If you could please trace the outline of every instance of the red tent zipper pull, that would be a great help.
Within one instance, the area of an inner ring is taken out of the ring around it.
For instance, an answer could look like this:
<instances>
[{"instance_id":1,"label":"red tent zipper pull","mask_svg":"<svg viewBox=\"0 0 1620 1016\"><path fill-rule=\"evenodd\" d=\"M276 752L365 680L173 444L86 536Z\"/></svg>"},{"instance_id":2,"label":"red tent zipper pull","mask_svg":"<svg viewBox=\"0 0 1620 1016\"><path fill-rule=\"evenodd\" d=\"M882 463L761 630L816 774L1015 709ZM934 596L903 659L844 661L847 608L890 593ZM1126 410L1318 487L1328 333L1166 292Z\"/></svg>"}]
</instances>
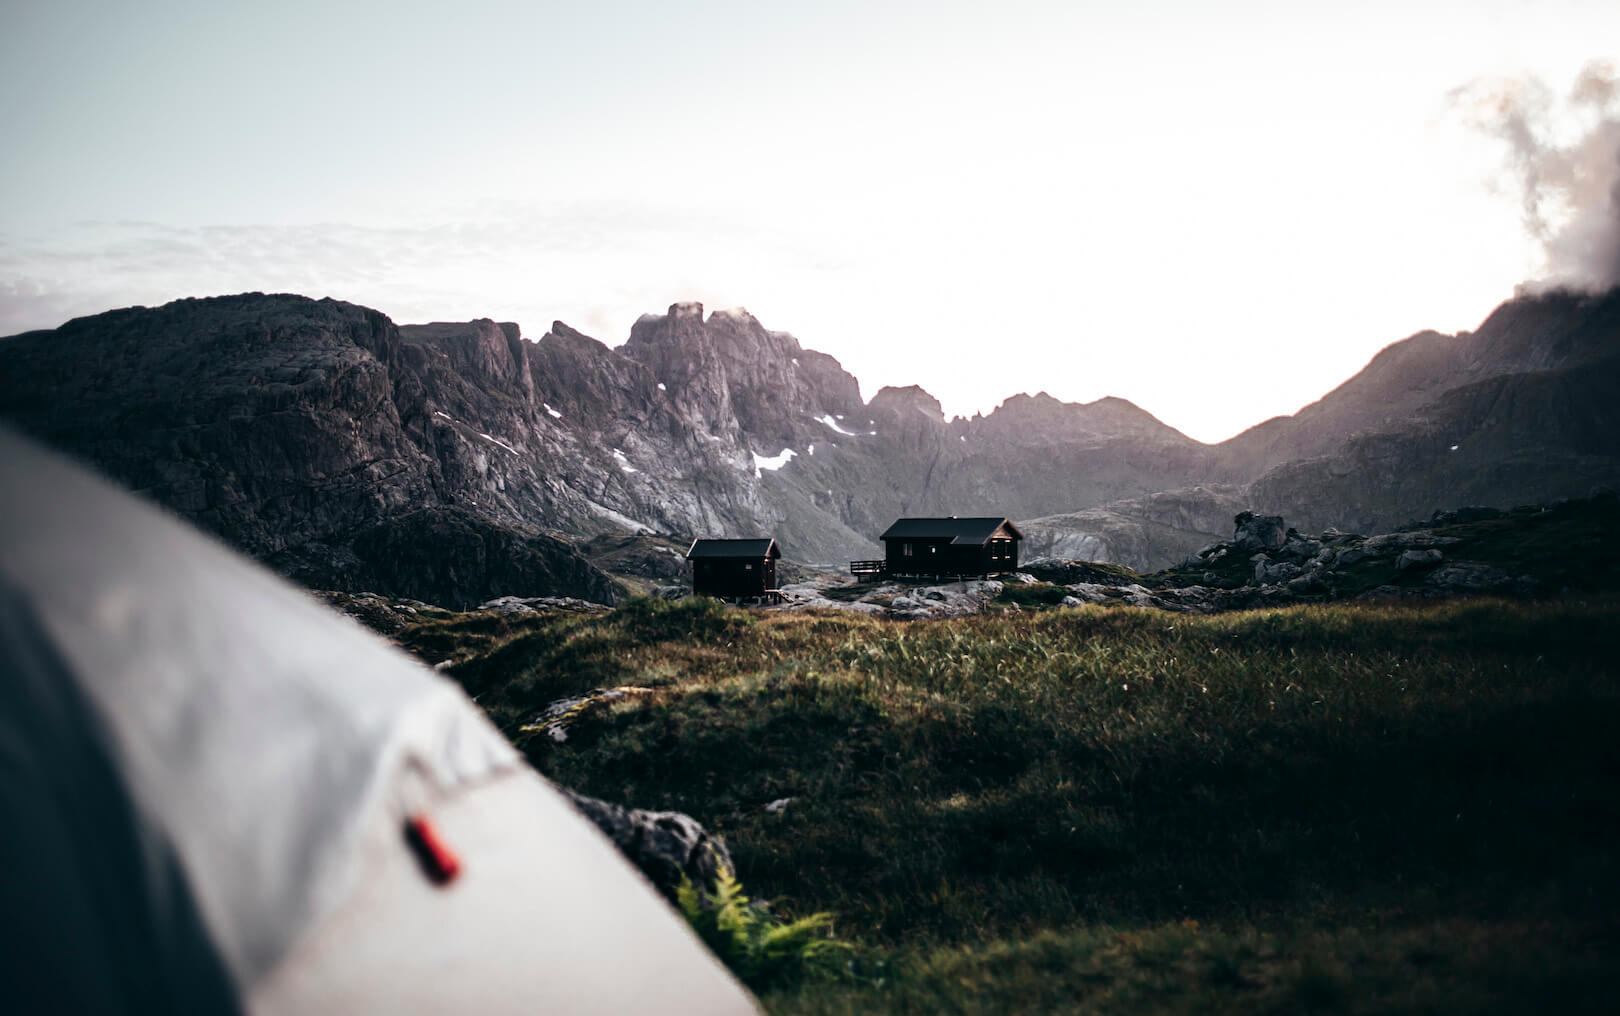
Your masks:
<instances>
[{"instance_id":1,"label":"red tent zipper pull","mask_svg":"<svg viewBox=\"0 0 1620 1016\"><path fill-rule=\"evenodd\" d=\"M437 885L445 885L454 880L460 872L460 861L456 854L445 844L431 820L424 813L416 813L407 817L405 823L405 834L407 841L430 879Z\"/></svg>"}]
</instances>

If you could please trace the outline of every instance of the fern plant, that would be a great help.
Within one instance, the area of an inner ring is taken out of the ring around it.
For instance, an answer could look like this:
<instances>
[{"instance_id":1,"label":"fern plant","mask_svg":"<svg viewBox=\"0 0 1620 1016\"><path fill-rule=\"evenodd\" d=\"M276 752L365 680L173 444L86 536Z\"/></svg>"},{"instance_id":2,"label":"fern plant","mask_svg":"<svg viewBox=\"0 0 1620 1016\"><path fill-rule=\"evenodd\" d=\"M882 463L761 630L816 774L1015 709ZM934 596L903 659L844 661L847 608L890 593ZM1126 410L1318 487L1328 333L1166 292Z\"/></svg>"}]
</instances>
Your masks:
<instances>
[{"instance_id":1,"label":"fern plant","mask_svg":"<svg viewBox=\"0 0 1620 1016\"><path fill-rule=\"evenodd\" d=\"M684 876L677 890L677 907L702 940L742 982L757 991L793 983L812 973L831 973L839 969L838 959L853 948L832 936L833 915L822 911L787 923L774 916L768 908L752 903L732 871L722 866L709 892L702 891Z\"/></svg>"}]
</instances>

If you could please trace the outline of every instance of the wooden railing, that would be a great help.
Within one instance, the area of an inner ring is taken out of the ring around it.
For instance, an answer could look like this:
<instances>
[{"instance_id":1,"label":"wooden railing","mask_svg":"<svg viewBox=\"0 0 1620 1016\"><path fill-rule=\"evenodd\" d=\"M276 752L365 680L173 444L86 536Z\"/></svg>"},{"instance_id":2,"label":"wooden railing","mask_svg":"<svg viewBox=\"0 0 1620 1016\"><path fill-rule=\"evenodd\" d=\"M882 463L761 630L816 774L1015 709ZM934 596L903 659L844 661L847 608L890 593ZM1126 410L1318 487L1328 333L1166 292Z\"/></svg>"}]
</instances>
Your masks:
<instances>
[{"instance_id":1,"label":"wooden railing","mask_svg":"<svg viewBox=\"0 0 1620 1016\"><path fill-rule=\"evenodd\" d=\"M887 572L886 560L858 560L850 562L850 571L856 577L872 575L880 575Z\"/></svg>"}]
</instances>

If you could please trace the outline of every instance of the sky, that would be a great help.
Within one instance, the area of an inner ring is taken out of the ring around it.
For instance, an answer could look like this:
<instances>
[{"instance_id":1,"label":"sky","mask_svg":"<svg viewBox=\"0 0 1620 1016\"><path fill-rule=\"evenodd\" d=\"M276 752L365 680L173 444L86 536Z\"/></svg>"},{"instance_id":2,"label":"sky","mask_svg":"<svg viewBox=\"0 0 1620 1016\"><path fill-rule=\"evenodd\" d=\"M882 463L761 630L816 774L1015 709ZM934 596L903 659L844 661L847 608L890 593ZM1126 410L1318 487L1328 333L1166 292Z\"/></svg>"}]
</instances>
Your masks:
<instances>
[{"instance_id":1,"label":"sky","mask_svg":"<svg viewBox=\"0 0 1620 1016\"><path fill-rule=\"evenodd\" d=\"M1620 4L1612 2L1108 2L493 3L0 0L0 335L119 307L251 290L328 296L374 307L400 323L494 317L538 340L556 319L617 346L639 315L692 299L712 310L736 306L842 361L869 397L884 385L922 384L954 415L989 411L1011 394L1042 391L1067 400L1126 397L1191 436L1212 442L1319 398L1391 342L1422 329L1471 330L1522 282L1553 276L1616 236L1620 113L1612 91L1570 103L1594 60L1620 61ZM1580 224L1582 188L1597 211Z\"/></svg>"}]
</instances>

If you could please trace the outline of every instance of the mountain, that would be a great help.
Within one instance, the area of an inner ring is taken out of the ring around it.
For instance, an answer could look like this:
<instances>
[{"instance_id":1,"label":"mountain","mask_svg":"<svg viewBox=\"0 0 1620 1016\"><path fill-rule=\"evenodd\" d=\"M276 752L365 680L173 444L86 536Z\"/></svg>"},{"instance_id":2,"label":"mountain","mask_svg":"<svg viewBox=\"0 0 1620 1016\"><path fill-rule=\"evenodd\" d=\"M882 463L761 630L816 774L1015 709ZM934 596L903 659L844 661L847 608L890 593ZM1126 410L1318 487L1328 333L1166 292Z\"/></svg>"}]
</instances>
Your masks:
<instances>
[{"instance_id":1,"label":"mountain","mask_svg":"<svg viewBox=\"0 0 1620 1016\"><path fill-rule=\"evenodd\" d=\"M1246 468L1266 467L1248 489L1255 509L1282 513L1312 529L1331 525L1364 532L1393 527L1447 506L1475 504L1499 507L1584 496L1620 478L1620 289L1596 296L1559 292L1522 297L1500 306L1474 332L1448 336L1425 331L1384 349L1363 371L1293 417L1267 421L1221 446Z\"/></svg>"},{"instance_id":2,"label":"mountain","mask_svg":"<svg viewBox=\"0 0 1620 1016\"><path fill-rule=\"evenodd\" d=\"M791 559L833 566L875 553L875 536L898 515L1001 514L1027 521L1033 549L1160 568L1227 532L1235 507L1276 511L1309 526L1373 527L1462 503L1507 505L1581 494L1619 474L1614 422L1620 295L1586 298L1557 293L1505 303L1472 334L1419 333L1382 351L1364 370L1316 403L1212 447L1190 439L1122 398L1067 404L1045 394L1013 396L988 415L946 420L936 399L918 387L886 387L863 403L857 381L835 361L743 312L683 303L641 318L617 349L557 322L536 342L494 320L401 326L362 306L290 295L245 294L114 311L0 341L0 417L104 471L311 586L385 592L458 607L507 593L612 599L612 583L571 545L609 534L776 536Z\"/></svg>"},{"instance_id":3,"label":"mountain","mask_svg":"<svg viewBox=\"0 0 1620 1016\"><path fill-rule=\"evenodd\" d=\"M1358 374L1292 416L1273 418L1223 443L1221 452L1236 467L1255 476L1283 463L1322 456L1338 449L1351 434L1403 429L1425 407L1447 392L1493 378L1597 364L1620 353L1620 290L1596 296L1557 291L1513 299L1494 310L1475 332L1449 335L1426 330L1385 347Z\"/></svg>"},{"instance_id":4,"label":"mountain","mask_svg":"<svg viewBox=\"0 0 1620 1016\"><path fill-rule=\"evenodd\" d=\"M475 478L496 442L438 428L425 380L472 391L479 385L452 370L436 377L421 368L431 358L376 311L336 302L253 294L112 312L0 341L0 415L23 430L100 468L115 479L310 586L376 590L462 607L521 586L611 602L613 583L564 541L513 515L519 499L492 504ZM452 342L470 379L511 351L499 329L479 328L476 343Z\"/></svg>"}]
</instances>

